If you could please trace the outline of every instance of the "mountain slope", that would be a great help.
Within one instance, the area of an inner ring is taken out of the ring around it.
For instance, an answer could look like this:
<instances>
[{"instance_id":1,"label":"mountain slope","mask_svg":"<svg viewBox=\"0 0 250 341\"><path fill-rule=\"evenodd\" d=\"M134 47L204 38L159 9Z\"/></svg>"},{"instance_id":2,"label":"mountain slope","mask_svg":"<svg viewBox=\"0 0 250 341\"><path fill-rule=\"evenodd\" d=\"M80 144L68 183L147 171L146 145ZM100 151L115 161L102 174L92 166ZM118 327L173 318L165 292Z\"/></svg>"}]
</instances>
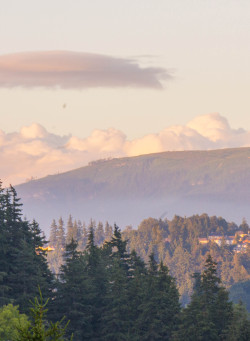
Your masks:
<instances>
[{"instance_id":1,"label":"mountain slope","mask_svg":"<svg viewBox=\"0 0 250 341\"><path fill-rule=\"evenodd\" d=\"M70 212L77 218L87 221L91 217L104 220L109 219L111 223L115 221L122 226L129 224L136 224L142 219L149 216L154 216L158 218L167 210L167 215L179 214L186 215L205 212L212 214L222 215L228 219L239 220L243 217L250 218L248 207L250 202L250 148L239 148L207 151L196 151L168 152L145 155L135 157L96 161L85 167L61 174L52 175L17 186L16 188L24 203L24 210L29 218L35 217L42 225L46 229L52 218L56 218L61 215L66 217Z\"/></svg>"}]
</instances>

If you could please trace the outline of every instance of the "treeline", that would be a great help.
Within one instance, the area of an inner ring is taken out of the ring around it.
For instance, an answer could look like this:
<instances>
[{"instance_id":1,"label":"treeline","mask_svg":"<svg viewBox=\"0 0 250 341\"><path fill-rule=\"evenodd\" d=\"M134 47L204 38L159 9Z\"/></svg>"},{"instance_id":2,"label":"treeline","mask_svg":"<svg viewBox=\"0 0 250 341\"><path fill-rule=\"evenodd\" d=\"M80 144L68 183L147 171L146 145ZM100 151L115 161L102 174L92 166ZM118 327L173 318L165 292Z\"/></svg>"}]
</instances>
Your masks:
<instances>
[{"instance_id":1,"label":"treeline","mask_svg":"<svg viewBox=\"0 0 250 341\"><path fill-rule=\"evenodd\" d=\"M204 258L207 253L211 254L212 258L218 263L217 270L222 281L227 288L238 282L246 281L250 279L250 246L246 248L244 253L238 253L234 251L234 246L226 244L223 240L221 246L212 241L207 244L203 245L199 242L199 238L205 238L212 235L229 236L235 235L239 231L250 232L249 227L244 218L240 227L234 223L229 223L224 218L214 216L210 217L205 214L188 217L175 216L172 220L159 220L150 218L145 220L139 225L138 229L128 229L124 231L123 237L128 240L128 250L135 249L139 256L146 260L151 252L155 254L157 261L163 260L164 264L169 267L171 275L176 278L180 294L184 305L188 303L192 290L192 283L191 276L193 272L201 272Z\"/></svg>"},{"instance_id":2,"label":"treeline","mask_svg":"<svg viewBox=\"0 0 250 341\"><path fill-rule=\"evenodd\" d=\"M34 221L31 223L21 218L21 207L20 200L17 196L15 189L11 187L5 191L1 187L0 182L0 306L13 302L20 307L22 312L28 312L28 303L30 299L39 294L38 287L39 285L46 299L51 296L53 289L53 276L48 267L46 255L41 249L46 242L37 223Z\"/></svg>"},{"instance_id":3,"label":"treeline","mask_svg":"<svg viewBox=\"0 0 250 341\"><path fill-rule=\"evenodd\" d=\"M55 274L60 273L60 268L63 263L63 255L65 248L66 244L69 244L73 238L78 244L78 251L84 251L87 244L89 231L92 229L93 231L96 245L100 246L106 241L110 240L113 234L113 227L107 221L104 225L101 221L97 224L93 219L86 227L86 223L79 220L74 220L70 214L66 224L60 216L57 222L54 218L50 227L49 242L49 246L53 248L53 252L48 253L48 260L51 271Z\"/></svg>"},{"instance_id":4,"label":"treeline","mask_svg":"<svg viewBox=\"0 0 250 341\"><path fill-rule=\"evenodd\" d=\"M202 271L193 275L193 293L190 302L185 308L181 308L177 285L163 261L157 262L154 252L149 253L147 263L133 250L129 252L128 241L123 239L120 229L115 224L111 237L98 246L95 241L95 233L94 224L88 228L86 244L83 251L79 251L78 242L72 238L62 247L63 263L55 277L49 269L43 249L47 244L35 220L31 223L21 218L21 206L13 187L7 190L0 189L0 307L0 340L37 340L36 322L44 327L39 340L69 340L73 332L74 340L106 340L110 341L125 340L176 340L217 340L250 340L250 325L246 311L242 305L234 305L229 301L228 293L222 285L216 271L216 264L208 253L205 254L205 261ZM25 325L22 330L23 337L10 335L16 328L10 327L11 316L19 314L17 304L21 315L21 322ZM41 318L41 313L45 306L36 299L33 310L29 310L29 300L39 296L39 286L45 299L49 298L47 318ZM64 337L61 328L58 323L65 316L65 323L70 320ZM3 316L9 316L2 324ZM30 314L36 317L31 320Z\"/></svg>"},{"instance_id":5,"label":"treeline","mask_svg":"<svg viewBox=\"0 0 250 341\"><path fill-rule=\"evenodd\" d=\"M246 310L241 304L235 306L229 301L228 294L216 273L216 264L208 254L207 256L203 272L194 274L194 280L193 293L190 304L185 308L181 309L178 290L174 278L170 275L167 267L161 261L158 265L152 252L147 266L134 250L130 253L127 252L127 241L122 240L120 229L115 225L113 237L101 247L95 245L93 228L90 228L86 248L84 252L77 251L77 244L74 240L66 245L65 262L61 269L58 285L53 304L54 315L58 320L65 314L71 321L68 328L68 334L74 333L75 340L108 340L112 341L121 340L177 340L248 340L250 336L250 324Z\"/></svg>"},{"instance_id":6,"label":"treeline","mask_svg":"<svg viewBox=\"0 0 250 341\"><path fill-rule=\"evenodd\" d=\"M250 245L246 248L244 253L236 253L232 245L227 245L222 239L222 245L218 246L215 242L211 241L207 244L203 245L199 242L199 238L204 238L212 235L229 236L236 235L238 230L246 233L250 233L250 228L244 219L239 226L234 223L229 223L224 218L214 216L210 217L206 214L187 217L182 217L176 216L171 220L165 219L165 220L149 218L142 221L136 230L130 226L126 227L122 234L122 239L127 241L127 248L128 252L135 250L139 257L146 263L153 252L158 263L162 260L165 265L168 266L171 275L176 279L179 292L181 296L181 301L183 305L188 303L193 290L193 282L191 276L193 272L201 272L205 255L209 252L218 264L217 269L218 273L224 284L228 288L236 283L250 280ZM50 230L50 244L56 249L48 254L48 260L51 270L55 273L59 273L60 266L63 264L63 251L65 247L65 243L73 238L78 242L78 250L83 252L86 248L89 230L93 229L96 245L101 246L105 241L109 241L113 233L112 227L107 221L105 224L91 220L87 226L85 222L73 220L72 216L68 216L70 217L65 225L61 217L57 222L53 220ZM250 306L250 300L248 304Z\"/></svg>"}]
</instances>

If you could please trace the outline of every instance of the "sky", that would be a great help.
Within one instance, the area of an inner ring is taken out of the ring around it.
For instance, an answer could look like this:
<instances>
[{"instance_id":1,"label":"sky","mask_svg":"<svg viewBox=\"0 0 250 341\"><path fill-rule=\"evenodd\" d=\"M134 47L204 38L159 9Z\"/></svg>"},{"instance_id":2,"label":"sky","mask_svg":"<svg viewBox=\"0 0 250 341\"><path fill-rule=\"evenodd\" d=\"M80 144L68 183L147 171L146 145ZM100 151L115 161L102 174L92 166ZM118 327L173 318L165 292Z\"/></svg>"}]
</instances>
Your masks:
<instances>
[{"instance_id":1,"label":"sky","mask_svg":"<svg viewBox=\"0 0 250 341\"><path fill-rule=\"evenodd\" d=\"M246 0L132 0L90 0L55 0L51 1L17 0L0 0L0 149L1 153L0 176L4 183L18 184L32 177L40 177L82 166L97 158L135 155L168 150L183 150L250 146L249 134L250 128L250 103L249 99L250 79L250 2Z\"/></svg>"}]
</instances>

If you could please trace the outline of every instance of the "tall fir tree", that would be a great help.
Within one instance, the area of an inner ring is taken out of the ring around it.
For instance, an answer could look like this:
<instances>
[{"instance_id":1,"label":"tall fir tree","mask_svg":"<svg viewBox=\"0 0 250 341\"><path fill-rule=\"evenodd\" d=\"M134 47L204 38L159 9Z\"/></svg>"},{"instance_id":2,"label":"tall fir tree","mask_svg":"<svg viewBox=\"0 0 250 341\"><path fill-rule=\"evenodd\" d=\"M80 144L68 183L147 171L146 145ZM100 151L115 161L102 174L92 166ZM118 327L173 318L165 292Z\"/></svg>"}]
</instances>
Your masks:
<instances>
[{"instance_id":1,"label":"tall fir tree","mask_svg":"<svg viewBox=\"0 0 250 341\"><path fill-rule=\"evenodd\" d=\"M103 326L102 332L103 334L103 340L108 340L112 341L119 340L130 340L133 327L133 321L130 320L130 311L128 302L129 298L128 288L129 288L128 280L129 274L129 256L126 251L126 246L127 242L122 240L121 233L119 228L116 224L114 227L114 233L110 241L104 244L104 250L108 250L110 262L107 266L109 270L109 277L108 275L109 286L106 297L106 308L102 318Z\"/></svg>"},{"instance_id":2,"label":"tall fir tree","mask_svg":"<svg viewBox=\"0 0 250 341\"><path fill-rule=\"evenodd\" d=\"M216 273L216 262L213 261L211 255L209 254L205 263L205 268L201 275L195 273L195 279L194 292L192 296L190 304L183 311L181 315L180 326L178 332L176 332L174 340L183 340L183 336L187 341L196 340L206 341L211 340L227 340L229 336L231 321L232 323L233 311L232 304L229 300L228 293L222 285L220 279Z\"/></svg>"},{"instance_id":3,"label":"tall fir tree","mask_svg":"<svg viewBox=\"0 0 250 341\"><path fill-rule=\"evenodd\" d=\"M58 239L58 227L55 220L54 218L50 227L50 231L49 242L50 246L57 247Z\"/></svg>"},{"instance_id":4,"label":"tall fir tree","mask_svg":"<svg viewBox=\"0 0 250 341\"><path fill-rule=\"evenodd\" d=\"M159 266L156 264L153 253L151 254L149 264L148 275L145 280L144 287L143 299L139 309L139 314L137 323L137 327L139 336L139 340L160 340L170 340L173 332L176 328L178 319L178 315L180 311L179 296L175 281L169 274L168 268L161 262Z\"/></svg>"},{"instance_id":5,"label":"tall fir tree","mask_svg":"<svg viewBox=\"0 0 250 341\"><path fill-rule=\"evenodd\" d=\"M64 315L70 322L66 332L69 337L73 332L75 340L90 340L93 334L92 325L92 308L90 302L90 298L88 294L91 290L89 281L86 274L86 262L82 254L77 249L77 242L72 239L70 243L66 245L66 249L64 255L66 264L62 265L57 290L53 304L54 314L55 320L60 320Z\"/></svg>"},{"instance_id":6,"label":"tall fir tree","mask_svg":"<svg viewBox=\"0 0 250 341\"><path fill-rule=\"evenodd\" d=\"M113 233L113 229L111 225L107 222L105 224L104 232L105 236L105 240L108 241L112 238Z\"/></svg>"},{"instance_id":7,"label":"tall fir tree","mask_svg":"<svg viewBox=\"0 0 250 341\"><path fill-rule=\"evenodd\" d=\"M95 234L95 238L97 246L98 245L102 245L105 239L103 224L100 222L99 222L96 229Z\"/></svg>"},{"instance_id":8,"label":"tall fir tree","mask_svg":"<svg viewBox=\"0 0 250 341\"><path fill-rule=\"evenodd\" d=\"M92 336L93 340L102 340L103 335L101 331L102 327L102 317L104 313L105 309L105 300L108 282L105 265L106 265L105 259L102 255L102 251L99 247L95 245L94 229L93 226L90 226L88 235L88 239L86 247L84 254L86 261L86 272L88 277L89 283L90 292L88 294L90 298L90 304L92 308L92 326L93 334Z\"/></svg>"},{"instance_id":9,"label":"tall fir tree","mask_svg":"<svg viewBox=\"0 0 250 341\"><path fill-rule=\"evenodd\" d=\"M81 221L79 219L77 222L77 231L76 240L78 241L78 245L80 243L82 239L83 229L83 225Z\"/></svg>"},{"instance_id":10,"label":"tall fir tree","mask_svg":"<svg viewBox=\"0 0 250 341\"><path fill-rule=\"evenodd\" d=\"M57 238L58 246L60 249L64 249L66 244L65 230L64 226L64 222L61 216L58 221L58 234Z\"/></svg>"},{"instance_id":11,"label":"tall fir tree","mask_svg":"<svg viewBox=\"0 0 250 341\"><path fill-rule=\"evenodd\" d=\"M66 244L70 244L72 239L72 237L75 241L76 239L74 235L73 224L73 219L71 215L70 213L67 223L66 231L67 229L66 236Z\"/></svg>"}]
</instances>

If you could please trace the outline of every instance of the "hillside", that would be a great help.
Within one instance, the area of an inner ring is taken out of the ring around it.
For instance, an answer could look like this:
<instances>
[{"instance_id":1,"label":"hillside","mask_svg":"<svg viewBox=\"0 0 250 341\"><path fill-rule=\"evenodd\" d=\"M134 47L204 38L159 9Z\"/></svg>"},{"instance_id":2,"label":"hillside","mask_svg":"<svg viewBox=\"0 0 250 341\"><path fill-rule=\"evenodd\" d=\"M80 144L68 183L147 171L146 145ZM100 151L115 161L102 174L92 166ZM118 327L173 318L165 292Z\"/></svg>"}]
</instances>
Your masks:
<instances>
[{"instance_id":1,"label":"hillside","mask_svg":"<svg viewBox=\"0 0 250 341\"><path fill-rule=\"evenodd\" d=\"M17 191L24 204L24 211L29 219L36 218L44 230L46 231L52 219L72 213L75 218L86 220L92 218L103 220L115 221L123 227L129 224L135 225L144 218L151 216L158 218L164 215L171 218L174 214L187 215L206 212L211 215L213 214L220 215L228 219L240 222L243 217L250 219L249 205L250 201L250 148L238 148L207 151L196 151L168 152L145 155L135 157L96 161L87 166L61 174L53 175L16 186Z\"/></svg>"}]
</instances>

